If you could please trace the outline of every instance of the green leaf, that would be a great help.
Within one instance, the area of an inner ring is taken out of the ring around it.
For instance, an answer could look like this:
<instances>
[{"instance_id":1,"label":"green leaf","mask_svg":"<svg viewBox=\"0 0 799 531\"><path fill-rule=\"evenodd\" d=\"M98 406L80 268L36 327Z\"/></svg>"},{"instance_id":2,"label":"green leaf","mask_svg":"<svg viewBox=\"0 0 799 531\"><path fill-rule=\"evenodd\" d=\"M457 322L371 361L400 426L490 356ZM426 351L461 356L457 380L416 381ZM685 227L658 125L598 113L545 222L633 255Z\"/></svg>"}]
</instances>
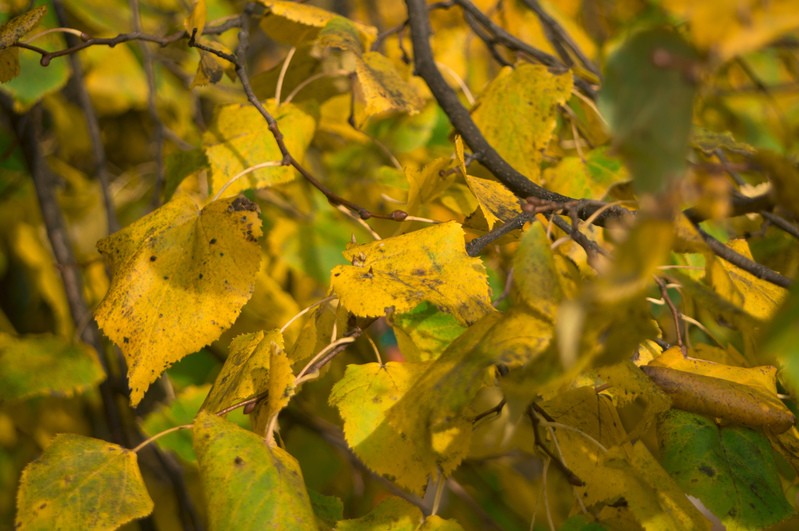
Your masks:
<instances>
[{"instance_id":1,"label":"green leaf","mask_svg":"<svg viewBox=\"0 0 799 531\"><path fill-rule=\"evenodd\" d=\"M391 323L398 342L398 346L405 359L412 361L428 361L437 358L466 328L462 325L451 315L441 311L429 303L424 302L409 312L392 315Z\"/></svg>"},{"instance_id":2,"label":"green leaf","mask_svg":"<svg viewBox=\"0 0 799 531\"><path fill-rule=\"evenodd\" d=\"M603 199L612 186L629 180L626 170L619 159L608 155L606 148L599 148L589 152L583 157L564 157L555 167L544 170L544 184L549 190L572 197L599 200Z\"/></svg>"},{"instance_id":3,"label":"green leaf","mask_svg":"<svg viewBox=\"0 0 799 531\"><path fill-rule=\"evenodd\" d=\"M776 312L762 334L763 342L758 351L759 360L768 363L778 362L782 369L781 375L786 384L794 393L799 392L799 328L797 324L799 320L799 283L795 282L783 303Z\"/></svg>"},{"instance_id":4,"label":"green leaf","mask_svg":"<svg viewBox=\"0 0 799 531\"><path fill-rule=\"evenodd\" d=\"M391 497L384 500L368 514L360 518L340 521L335 527L336 531L414 531L420 528L424 517L420 509L406 500L396 497Z\"/></svg>"},{"instance_id":5,"label":"green leaf","mask_svg":"<svg viewBox=\"0 0 799 531\"><path fill-rule=\"evenodd\" d=\"M213 414L199 412L194 427L194 448L198 458L208 512L209 527L213 529L262 530L267 523L274 529L314 529L316 520L298 463L290 454L278 447L269 447L261 437Z\"/></svg>"},{"instance_id":6,"label":"green leaf","mask_svg":"<svg viewBox=\"0 0 799 531\"><path fill-rule=\"evenodd\" d=\"M88 345L81 343L72 344L58 337L46 335L17 338L0 333L0 402L20 400L36 396L71 396L91 388L104 380L104 372L99 363L97 352Z\"/></svg>"},{"instance_id":7,"label":"green leaf","mask_svg":"<svg viewBox=\"0 0 799 531\"><path fill-rule=\"evenodd\" d=\"M659 429L663 449L662 456L663 465L687 493L696 497L727 526L743 528L765 528L778 522L793 513L793 509L786 499L769 442L763 433L745 428L720 428L711 420L701 416L672 409L662 420Z\"/></svg>"},{"instance_id":8,"label":"green leaf","mask_svg":"<svg viewBox=\"0 0 799 531\"><path fill-rule=\"evenodd\" d=\"M18 498L16 528L21 530L40 529L84 530L89 529L113 529L133 520L149 515L152 511L153 505L143 481L134 452L104 441L72 434L59 434L41 456L26 467L21 477Z\"/></svg>"},{"instance_id":9,"label":"green leaf","mask_svg":"<svg viewBox=\"0 0 799 531\"><path fill-rule=\"evenodd\" d=\"M472 116L485 137L511 165L536 183L540 183L541 171L539 165L555 129L558 106L563 104L571 97L572 77L570 72L560 75L553 75L545 66L523 63L515 69L507 68L486 87Z\"/></svg>"},{"instance_id":10,"label":"green leaf","mask_svg":"<svg viewBox=\"0 0 799 531\"><path fill-rule=\"evenodd\" d=\"M616 146L629 167L638 192L658 194L668 189L685 172L690 135L695 85L693 70L697 57L694 51L677 33L663 29L651 29L638 33L624 43L609 59L606 67L604 84L600 93L599 105L610 125Z\"/></svg>"},{"instance_id":11,"label":"green leaf","mask_svg":"<svg viewBox=\"0 0 799 531\"><path fill-rule=\"evenodd\" d=\"M396 312L406 312L425 300L444 308L464 324L472 323L493 310L490 302L487 279L484 267L479 259L469 257L465 251L463 229L456 222L447 222L411 233L368 244L352 246L344 253L352 265L335 267L332 272L331 285L346 307L357 316L374 317L382 315L391 308Z\"/></svg>"}]
</instances>

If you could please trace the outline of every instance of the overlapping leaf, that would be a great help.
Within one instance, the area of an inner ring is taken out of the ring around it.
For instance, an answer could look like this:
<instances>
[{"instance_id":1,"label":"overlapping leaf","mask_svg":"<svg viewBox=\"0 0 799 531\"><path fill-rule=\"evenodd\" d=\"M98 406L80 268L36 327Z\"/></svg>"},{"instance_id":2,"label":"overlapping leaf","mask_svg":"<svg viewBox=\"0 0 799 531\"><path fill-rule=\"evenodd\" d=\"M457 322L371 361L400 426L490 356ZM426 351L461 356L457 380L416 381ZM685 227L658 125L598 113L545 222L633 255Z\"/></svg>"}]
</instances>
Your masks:
<instances>
[{"instance_id":1,"label":"overlapping leaf","mask_svg":"<svg viewBox=\"0 0 799 531\"><path fill-rule=\"evenodd\" d=\"M352 265L335 267L332 271L331 286L346 307L354 314L366 317L377 317L389 311L400 313L407 312L424 300L447 310L462 323L469 324L492 311L484 267L479 259L467 256L463 242L463 231L458 223L448 222L407 234L368 244L352 246L344 254Z\"/></svg>"},{"instance_id":2,"label":"overlapping leaf","mask_svg":"<svg viewBox=\"0 0 799 531\"><path fill-rule=\"evenodd\" d=\"M261 223L256 205L243 197L216 201L200 210L190 198L178 196L160 209L98 243L98 250L108 258L113 274L112 285L97 310L96 317L101 328L121 349L128 363L132 404L137 404L150 384L171 364L216 339L231 325L252 293L255 275L259 268L261 254L257 241L261 234Z\"/></svg>"}]
</instances>

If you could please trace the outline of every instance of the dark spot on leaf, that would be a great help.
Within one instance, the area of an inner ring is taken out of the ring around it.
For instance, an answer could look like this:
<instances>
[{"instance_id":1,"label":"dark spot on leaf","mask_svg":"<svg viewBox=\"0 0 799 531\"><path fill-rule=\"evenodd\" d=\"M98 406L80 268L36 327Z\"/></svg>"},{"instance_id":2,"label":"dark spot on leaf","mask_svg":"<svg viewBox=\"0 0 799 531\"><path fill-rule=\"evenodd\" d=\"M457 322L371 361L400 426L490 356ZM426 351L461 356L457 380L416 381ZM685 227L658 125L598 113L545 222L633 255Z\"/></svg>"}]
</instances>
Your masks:
<instances>
[{"instance_id":1,"label":"dark spot on leaf","mask_svg":"<svg viewBox=\"0 0 799 531\"><path fill-rule=\"evenodd\" d=\"M40 504L39 509L41 510L47 507L47 503L46 502L42 502L44 503Z\"/></svg>"},{"instance_id":2,"label":"dark spot on leaf","mask_svg":"<svg viewBox=\"0 0 799 531\"><path fill-rule=\"evenodd\" d=\"M335 272L334 277L336 277L340 276L340 273L336 273Z\"/></svg>"},{"instance_id":3,"label":"dark spot on leaf","mask_svg":"<svg viewBox=\"0 0 799 531\"><path fill-rule=\"evenodd\" d=\"M709 477L714 477L716 473L715 474L715 470L711 467L706 465L703 465L699 466L699 471L700 471Z\"/></svg>"},{"instance_id":4,"label":"dark spot on leaf","mask_svg":"<svg viewBox=\"0 0 799 531\"><path fill-rule=\"evenodd\" d=\"M203 279L203 275L201 272L198 277L199 279Z\"/></svg>"},{"instance_id":5,"label":"dark spot on leaf","mask_svg":"<svg viewBox=\"0 0 799 531\"><path fill-rule=\"evenodd\" d=\"M157 257L155 255L151 255L153 256L150 256L150 261L152 262L156 261Z\"/></svg>"},{"instance_id":6,"label":"dark spot on leaf","mask_svg":"<svg viewBox=\"0 0 799 531\"><path fill-rule=\"evenodd\" d=\"M234 212L249 211L256 212L258 209L257 205L245 197L240 195L235 198L233 202L229 205L228 210L230 212Z\"/></svg>"},{"instance_id":7,"label":"dark spot on leaf","mask_svg":"<svg viewBox=\"0 0 799 531\"><path fill-rule=\"evenodd\" d=\"M123 343L128 344L129 342L129 338L127 337L123 337Z\"/></svg>"},{"instance_id":8,"label":"dark spot on leaf","mask_svg":"<svg viewBox=\"0 0 799 531\"><path fill-rule=\"evenodd\" d=\"M161 313L160 312L158 317L160 318L163 318L163 314Z\"/></svg>"},{"instance_id":9,"label":"dark spot on leaf","mask_svg":"<svg viewBox=\"0 0 799 531\"><path fill-rule=\"evenodd\" d=\"M236 456L234 460L234 462L237 466L241 466L244 464L244 460L239 456Z\"/></svg>"},{"instance_id":10,"label":"dark spot on leaf","mask_svg":"<svg viewBox=\"0 0 799 531\"><path fill-rule=\"evenodd\" d=\"M209 242L211 244L215 244L217 242L216 238L212 238Z\"/></svg>"},{"instance_id":11,"label":"dark spot on leaf","mask_svg":"<svg viewBox=\"0 0 799 531\"><path fill-rule=\"evenodd\" d=\"M425 275L425 270L420 268L419 268L412 270L412 275L418 276L422 276Z\"/></svg>"},{"instance_id":12,"label":"dark spot on leaf","mask_svg":"<svg viewBox=\"0 0 799 531\"><path fill-rule=\"evenodd\" d=\"M163 280L168 280L169 278L166 274L164 277L163 275Z\"/></svg>"},{"instance_id":13,"label":"dark spot on leaf","mask_svg":"<svg viewBox=\"0 0 799 531\"><path fill-rule=\"evenodd\" d=\"M224 255L223 251L222 253L221 251L219 254L220 257L223 257Z\"/></svg>"}]
</instances>

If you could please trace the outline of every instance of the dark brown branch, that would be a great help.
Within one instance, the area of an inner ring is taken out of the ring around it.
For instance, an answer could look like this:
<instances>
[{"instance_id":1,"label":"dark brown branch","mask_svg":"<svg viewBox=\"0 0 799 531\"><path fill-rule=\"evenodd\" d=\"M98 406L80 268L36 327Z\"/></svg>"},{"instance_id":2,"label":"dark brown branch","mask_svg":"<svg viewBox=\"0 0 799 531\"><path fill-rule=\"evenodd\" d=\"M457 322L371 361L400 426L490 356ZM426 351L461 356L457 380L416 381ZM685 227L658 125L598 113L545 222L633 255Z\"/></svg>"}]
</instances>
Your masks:
<instances>
[{"instance_id":1,"label":"dark brown branch","mask_svg":"<svg viewBox=\"0 0 799 531\"><path fill-rule=\"evenodd\" d=\"M760 215L774 225L793 237L799 240L799 228L792 224L786 219L771 212L763 210L765 211L760 211Z\"/></svg>"},{"instance_id":2,"label":"dark brown branch","mask_svg":"<svg viewBox=\"0 0 799 531\"><path fill-rule=\"evenodd\" d=\"M520 198L535 197L542 200L563 203L576 201L575 199L552 192L534 183L515 169L501 157L485 138L472 119L470 114L444 79L435 63L429 41L431 31L424 0L406 0L414 52L415 73L423 78L441 107L449 118L453 126L461 135L472 151L476 159L488 169L499 181ZM596 223L602 225L608 220L628 215L629 211L620 207L606 208L596 219ZM586 219L600 207L603 203L591 202L579 202L577 210L581 219ZM457 0L460 6L463 0Z\"/></svg>"},{"instance_id":3,"label":"dark brown branch","mask_svg":"<svg viewBox=\"0 0 799 531\"><path fill-rule=\"evenodd\" d=\"M522 228L526 222L534 220L534 215L526 212L519 215L500 226L493 229L486 234L472 240L466 245L466 250L468 255L473 257L477 256L489 245L503 236L511 232Z\"/></svg>"},{"instance_id":4,"label":"dark brown branch","mask_svg":"<svg viewBox=\"0 0 799 531\"><path fill-rule=\"evenodd\" d=\"M76 55L70 55L70 64L72 72L71 82L76 94L85 119L90 140L94 162L94 172L99 180L108 229L109 233L116 232L119 228L116 212L110 192L110 176L107 164L107 158L100 130L99 122L92 102L86 88L82 65ZM53 0L53 8L60 25L66 26L67 22L66 14L63 4L63 0ZM71 47L79 44L77 37L71 34L65 34L67 45Z\"/></svg>"},{"instance_id":5,"label":"dark brown branch","mask_svg":"<svg viewBox=\"0 0 799 531\"><path fill-rule=\"evenodd\" d=\"M568 48L580 61L584 68L599 78L601 77L599 70L595 64L583 53L574 41L558 22L543 9L538 0L523 0L526 5L534 12L541 22L550 37L550 42L556 47L562 60L568 64L571 59L565 48Z\"/></svg>"},{"instance_id":6,"label":"dark brown branch","mask_svg":"<svg viewBox=\"0 0 799 531\"><path fill-rule=\"evenodd\" d=\"M658 277L654 278L659 287L662 296L671 313L674 323L677 343L681 350L683 357L687 358L688 354L687 349L683 341L682 332L682 321L680 313L669 296L666 282L662 279Z\"/></svg>"},{"instance_id":7,"label":"dark brown branch","mask_svg":"<svg viewBox=\"0 0 799 531\"><path fill-rule=\"evenodd\" d=\"M717 256L738 267L752 274L756 277L782 287L789 288L791 285L791 280L777 272L738 253L707 233L696 224L694 225L708 246Z\"/></svg>"},{"instance_id":8,"label":"dark brown branch","mask_svg":"<svg viewBox=\"0 0 799 531\"><path fill-rule=\"evenodd\" d=\"M13 108L13 103L8 96L0 95L0 103L9 117L23 152L30 173L32 177L44 223L63 284L71 317L76 327L80 327L81 340L95 349L106 376L105 381L99 385L106 420L112 440L124 446L129 446L126 433L123 428L122 417L115 399L113 389L113 374L104 354L105 350L97 327L83 298L83 282L72 249L61 211L56 199L54 187L50 181L50 174L40 147L41 143L41 108L38 103L28 113L21 115L16 113Z\"/></svg>"}]
</instances>

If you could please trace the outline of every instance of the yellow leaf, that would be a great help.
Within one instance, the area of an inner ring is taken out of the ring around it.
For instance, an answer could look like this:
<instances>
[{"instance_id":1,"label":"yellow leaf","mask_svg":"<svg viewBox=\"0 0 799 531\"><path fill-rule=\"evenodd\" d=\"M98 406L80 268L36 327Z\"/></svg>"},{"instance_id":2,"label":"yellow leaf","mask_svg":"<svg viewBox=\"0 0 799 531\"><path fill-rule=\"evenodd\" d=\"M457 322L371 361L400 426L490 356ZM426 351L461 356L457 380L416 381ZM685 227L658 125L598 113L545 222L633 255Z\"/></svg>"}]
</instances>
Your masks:
<instances>
[{"instance_id":1,"label":"yellow leaf","mask_svg":"<svg viewBox=\"0 0 799 531\"><path fill-rule=\"evenodd\" d=\"M267 123L257 109L248 103L223 106L217 113L213 124L204 135L205 151L211 166L212 189L217 193L232 179L244 170L261 163L273 163L277 166L261 168L246 174L230 184L225 190L224 196L229 196L250 188L262 188L293 180L295 176L295 170L288 166L280 166L283 156L267 127ZM289 103L276 107L274 100L267 100L263 105L277 122L283 135L287 149L296 158L301 161L314 133L315 120L298 107Z\"/></svg>"},{"instance_id":2,"label":"yellow leaf","mask_svg":"<svg viewBox=\"0 0 799 531\"><path fill-rule=\"evenodd\" d=\"M198 86L204 86L208 84L215 84L221 80L224 70L218 59L212 54L200 49L200 59L197 70L190 86L192 88Z\"/></svg>"},{"instance_id":3,"label":"yellow leaf","mask_svg":"<svg viewBox=\"0 0 799 531\"><path fill-rule=\"evenodd\" d=\"M194 202L185 196L177 196L170 202L126 228L98 242L98 250L108 258L113 275L111 287L96 311L97 322L109 338L120 347L128 363L132 405L138 404L149 385L173 363L216 339L232 324L251 295L261 258L258 238L262 235L258 206L243 197L215 201L200 210Z\"/></svg>"},{"instance_id":4,"label":"yellow leaf","mask_svg":"<svg viewBox=\"0 0 799 531\"><path fill-rule=\"evenodd\" d=\"M737 55L758 49L790 31L799 27L799 13L793 0L782 0L763 2L756 0L728 0L709 2L697 2L689 0L666 0L663 5L670 11L684 17L688 20L693 43L705 50L714 52L718 56L719 62L723 62Z\"/></svg>"},{"instance_id":5,"label":"yellow leaf","mask_svg":"<svg viewBox=\"0 0 799 531\"><path fill-rule=\"evenodd\" d=\"M369 51L356 60L356 73L361 91L366 103L364 119L388 111L398 111L413 114L417 113L422 105L422 101L411 84L401 77L390 60L379 53Z\"/></svg>"},{"instance_id":6,"label":"yellow leaf","mask_svg":"<svg viewBox=\"0 0 799 531\"><path fill-rule=\"evenodd\" d=\"M352 246L343 254L353 265L337 266L332 270L331 286L346 307L356 315L366 317L382 316L389 308L398 313L406 312L425 300L445 309L462 323L469 324L492 311L486 274L480 259L469 257L465 252L463 230L456 222L447 222L411 233L368 244Z\"/></svg>"},{"instance_id":7,"label":"yellow leaf","mask_svg":"<svg viewBox=\"0 0 799 531\"><path fill-rule=\"evenodd\" d=\"M217 412L227 407L258 395L268 390L269 382L270 354L275 347L282 349L283 345L283 338L279 330L272 330L268 332L261 331L237 336L230 344L228 356L208 395L203 404L201 409L211 412Z\"/></svg>"},{"instance_id":8,"label":"yellow leaf","mask_svg":"<svg viewBox=\"0 0 799 531\"><path fill-rule=\"evenodd\" d=\"M5 49L0 49L0 83L4 83L18 76L20 72L19 55L19 47L12 47Z\"/></svg>"},{"instance_id":9,"label":"yellow leaf","mask_svg":"<svg viewBox=\"0 0 799 531\"><path fill-rule=\"evenodd\" d=\"M135 453L119 446L100 440L72 434L59 434L40 458L30 463L23 472L18 493L16 529L59 529L63 530L114 529L135 519L150 515L153 505L143 481Z\"/></svg>"},{"instance_id":10,"label":"yellow leaf","mask_svg":"<svg viewBox=\"0 0 799 531\"><path fill-rule=\"evenodd\" d=\"M753 317L762 321L770 319L787 294L787 290L756 277L750 273L708 252L707 261L707 278L709 283L722 298L739 307ZM730 248L748 258L753 259L748 244L745 239L736 239L727 243Z\"/></svg>"},{"instance_id":11,"label":"yellow leaf","mask_svg":"<svg viewBox=\"0 0 799 531\"><path fill-rule=\"evenodd\" d=\"M735 424L753 427L766 427L778 434L787 430L795 423L794 415L778 398L776 390L776 369L772 367L740 368L694 359L680 360L674 347L641 369L659 386L671 396L674 407L684 410L722 419Z\"/></svg>"},{"instance_id":12,"label":"yellow leaf","mask_svg":"<svg viewBox=\"0 0 799 531\"><path fill-rule=\"evenodd\" d=\"M320 32L315 42L315 44L321 47L331 47L339 49L343 51L354 53L359 56L363 54L364 49L358 29L354 22L348 19L341 17L334 17L328 22Z\"/></svg>"},{"instance_id":13,"label":"yellow leaf","mask_svg":"<svg viewBox=\"0 0 799 531\"><path fill-rule=\"evenodd\" d=\"M536 183L541 183L539 163L555 129L558 106L563 104L570 98L572 87L572 77L570 72L560 75L551 74L545 66L523 64L512 70L507 68L486 87L473 114L474 120L486 138L511 165Z\"/></svg>"},{"instance_id":14,"label":"yellow leaf","mask_svg":"<svg viewBox=\"0 0 799 531\"><path fill-rule=\"evenodd\" d=\"M344 433L348 444L359 458L371 469L378 473L392 478L401 486L415 493L421 493L429 474L434 473L437 468L433 453L423 450L426 438L423 433L407 433L389 424L386 418L387 412L406 395L413 383L429 366L425 363L405 363L389 362L383 365L376 363L348 366L345 375L333 388L329 397L329 403L337 408L344 422ZM422 440L422 444L417 444L416 440Z\"/></svg>"},{"instance_id":15,"label":"yellow leaf","mask_svg":"<svg viewBox=\"0 0 799 531\"><path fill-rule=\"evenodd\" d=\"M522 213L518 198L509 190L503 185L498 182L467 175L466 178L467 184L474 194L487 221L489 230L493 228L494 224L498 221L507 222Z\"/></svg>"},{"instance_id":16,"label":"yellow leaf","mask_svg":"<svg viewBox=\"0 0 799 531\"><path fill-rule=\"evenodd\" d=\"M252 417L253 421L253 428L255 432L265 434L270 422L289 402L295 391L295 380L290 361L284 350L273 343L270 354L270 363L267 389L269 398L258 403Z\"/></svg>"},{"instance_id":17,"label":"yellow leaf","mask_svg":"<svg viewBox=\"0 0 799 531\"><path fill-rule=\"evenodd\" d=\"M316 34L329 23L340 16L315 6L288 1L272 0L260 0L258 1L269 9L268 17L264 17L261 24L269 37L299 45L303 40L313 39ZM364 49L369 49L377 36L377 31L375 27L349 21L357 29L360 34Z\"/></svg>"},{"instance_id":18,"label":"yellow leaf","mask_svg":"<svg viewBox=\"0 0 799 531\"><path fill-rule=\"evenodd\" d=\"M190 36L196 28L196 37L198 38L202 35L206 21L207 10L206 5L206 0L192 0L191 11L188 17L184 21L184 27Z\"/></svg>"},{"instance_id":19,"label":"yellow leaf","mask_svg":"<svg viewBox=\"0 0 799 531\"><path fill-rule=\"evenodd\" d=\"M396 497L390 497L381 501L379 505L366 515L360 518L339 521L336 526L336 531L365 531L369 530L412 531L419 529L442 529L440 528L429 528L423 525L425 518L420 509L404 499Z\"/></svg>"},{"instance_id":20,"label":"yellow leaf","mask_svg":"<svg viewBox=\"0 0 799 531\"><path fill-rule=\"evenodd\" d=\"M440 157L429 162L420 169L409 166L404 167L405 174L408 181L408 190L406 212L412 215L424 216L431 202L438 198L455 180L456 174L445 170L450 164L450 157Z\"/></svg>"},{"instance_id":21,"label":"yellow leaf","mask_svg":"<svg viewBox=\"0 0 799 531\"><path fill-rule=\"evenodd\" d=\"M85 79L86 87L99 114L120 114L135 109L142 110L146 108L148 91L147 79L142 66L130 47L124 46L117 46L112 49L104 46L92 46L82 51L81 58L85 60L87 64Z\"/></svg>"}]
</instances>

